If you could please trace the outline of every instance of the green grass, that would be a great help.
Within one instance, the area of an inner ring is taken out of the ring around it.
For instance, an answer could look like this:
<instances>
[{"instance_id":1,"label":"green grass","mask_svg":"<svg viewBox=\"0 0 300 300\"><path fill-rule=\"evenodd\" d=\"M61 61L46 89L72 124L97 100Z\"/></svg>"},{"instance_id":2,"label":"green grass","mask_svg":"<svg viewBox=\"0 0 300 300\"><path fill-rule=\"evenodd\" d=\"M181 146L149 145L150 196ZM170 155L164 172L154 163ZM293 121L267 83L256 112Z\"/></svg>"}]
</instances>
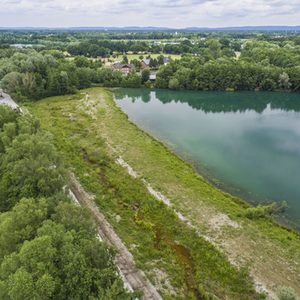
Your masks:
<instances>
[{"instance_id":1,"label":"green grass","mask_svg":"<svg viewBox=\"0 0 300 300\"><path fill-rule=\"evenodd\" d=\"M152 53L146 54L134 54L130 53L125 55L127 56L129 62L135 59L140 60L140 56L142 56L145 58L149 55L154 59L161 55L166 56L164 57L169 57L174 60L178 60L181 59L181 55L173 54L164 54L166 53L158 54L150 54ZM112 57L112 56L108 59L106 58L101 59L107 61L114 61L112 62L122 61L123 57L123 55L118 55L117 57ZM71 61L74 60L75 57L66 57L66 59ZM95 61L98 59L92 58L90 58L91 60Z\"/></svg>"},{"instance_id":2,"label":"green grass","mask_svg":"<svg viewBox=\"0 0 300 300\"><path fill-rule=\"evenodd\" d=\"M174 60L177 60L181 58L181 55L173 54L163 54L165 53L159 54L132 54L130 53L125 55L127 56L129 62L134 59L140 60L140 56L142 55L145 59L148 55L150 55L153 59L159 57L157 56L162 55L166 57L169 57ZM115 58L111 57L110 56L110 60L117 61L118 61L122 60L123 56L124 55L119 55L119 56Z\"/></svg>"},{"instance_id":3,"label":"green grass","mask_svg":"<svg viewBox=\"0 0 300 300\"><path fill-rule=\"evenodd\" d=\"M202 299L206 294L214 295L222 299L260 299L259 295L255 293L251 279L246 271L246 266L256 271L254 276L267 284L274 283L274 289L281 285L291 286L299 290L300 240L297 234L284 228L265 218L252 221L244 217L246 204L239 199L231 196L211 186L186 163L171 152L163 145L128 121L127 117L113 102L111 92L100 88L88 89L89 100L80 100L84 95L57 97L42 100L27 107L41 119L43 128L53 133L56 145L63 155L67 165L79 178L85 188L96 196L97 203L124 242L132 252L137 263L148 275L154 283L161 282L163 278L157 278L157 268L167 274L165 279L170 282L174 290L166 289L166 284L161 285L161 293L168 299ZM120 154L133 168L155 188L171 199L175 209L179 211L191 221L196 230L190 228L178 219L173 210L165 206L150 195L141 180L130 177L123 168L117 165L114 161ZM235 222L239 224L238 228L227 226L215 229L209 221L218 214L226 214ZM236 262L240 263L241 270L232 266L223 252ZM217 249L201 236L206 236L214 240L221 250Z\"/></svg>"}]
</instances>

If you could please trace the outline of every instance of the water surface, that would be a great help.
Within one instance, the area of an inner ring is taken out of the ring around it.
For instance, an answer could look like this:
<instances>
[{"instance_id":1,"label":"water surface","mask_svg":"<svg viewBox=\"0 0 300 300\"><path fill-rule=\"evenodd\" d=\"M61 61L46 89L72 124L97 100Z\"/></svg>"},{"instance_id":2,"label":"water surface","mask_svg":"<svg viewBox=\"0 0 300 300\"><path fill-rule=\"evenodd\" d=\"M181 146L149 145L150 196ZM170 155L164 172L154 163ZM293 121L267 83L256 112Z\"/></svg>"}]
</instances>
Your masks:
<instances>
[{"instance_id":1,"label":"water surface","mask_svg":"<svg viewBox=\"0 0 300 300\"><path fill-rule=\"evenodd\" d=\"M116 102L129 117L137 125L169 145L181 156L194 162L198 170L223 188L252 202L262 203L287 200L289 207L285 217L288 221L299 229L300 225L300 95L289 93L264 93L246 92L236 93L176 91L137 89L119 89L114 92Z\"/></svg>"}]
</instances>

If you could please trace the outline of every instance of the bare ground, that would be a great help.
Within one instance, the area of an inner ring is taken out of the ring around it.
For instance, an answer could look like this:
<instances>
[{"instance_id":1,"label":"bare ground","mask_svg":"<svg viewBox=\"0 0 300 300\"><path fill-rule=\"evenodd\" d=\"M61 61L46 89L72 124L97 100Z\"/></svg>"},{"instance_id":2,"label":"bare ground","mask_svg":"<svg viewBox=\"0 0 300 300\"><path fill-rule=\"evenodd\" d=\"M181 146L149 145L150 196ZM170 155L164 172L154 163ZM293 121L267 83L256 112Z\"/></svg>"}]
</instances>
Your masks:
<instances>
[{"instance_id":1,"label":"bare ground","mask_svg":"<svg viewBox=\"0 0 300 300\"><path fill-rule=\"evenodd\" d=\"M88 209L94 217L98 225L98 233L101 239L105 241L117 251L115 262L118 267L121 276L124 282L125 287L129 290L134 291L143 290L143 299L156 300L162 299L156 289L146 277L144 273L136 267L134 260L132 255L115 232L111 225L107 221L95 203L93 197L86 192L82 187L79 182L72 173L70 176L70 190L80 204Z\"/></svg>"}]
</instances>

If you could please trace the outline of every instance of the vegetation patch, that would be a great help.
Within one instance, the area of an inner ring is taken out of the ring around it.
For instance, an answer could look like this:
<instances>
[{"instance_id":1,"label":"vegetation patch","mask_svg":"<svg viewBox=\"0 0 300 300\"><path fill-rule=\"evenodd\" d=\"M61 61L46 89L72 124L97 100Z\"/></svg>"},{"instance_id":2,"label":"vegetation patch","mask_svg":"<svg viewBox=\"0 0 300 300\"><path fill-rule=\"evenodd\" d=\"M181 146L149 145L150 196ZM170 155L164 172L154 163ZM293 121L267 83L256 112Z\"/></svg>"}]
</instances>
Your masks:
<instances>
[{"instance_id":1,"label":"vegetation patch","mask_svg":"<svg viewBox=\"0 0 300 300\"><path fill-rule=\"evenodd\" d=\"M187 164L169 151L165 146L148 135L129 122L126 116L114 103L110 92L100 88L85 90L86 96L70 96L50 98L28 105L29 109L41 119L42 126L53 134L55 144L66 161L68 168L72 169L87 191L93 193L101 210L133 254L138 266L144 270L150 278L156 277L152 269L161 269L167 276L168 282L177 292L177 299L206 299L214 297L233 299L258 299L264 297L255 292L249 271L256 281L262 282L268 289L275 291L279 285L292 286L297 292L299 287L299 274L300 248L300 241L298 235L281 227L264 217L252 220L245 217L245 204L239 200L212 187ZM142 182L143 177L155 189L172 201L173 208L189 219L195 230L180 220L173 210L152 196ZM134 178L128 174L127 170L114 162L121 156L141 177ZM209 224L210 220L218 214L224 215L225 225L214 227ZM161 292L166 299L174 299L174 295L162 287ZM236 226L226 226L229 221L233 222ZM233 266L229 261L239 264L239 268ZM153 284L157 283L157 279L153 279Z\"/></svg>"},{"instance_id":2,"label":"vegetation patch","mask_svg":"<svg viewBox=\"0 0 300 300\"><path fill-rule=\"evenodd\" d=\"M8 107L0 106L0 234L0 298L5 300L22 299L26 300L69 299L134 299L136 295L125 290L121 279L114 263L114 253L107 245L96 238L96 227L89 213L84 209L73 204L63 190L67 190L64 166L59 155L53 144L51 135L41 129L39 121L34 117L27 114L19 115Z\"/></svg>"}]
</instances>

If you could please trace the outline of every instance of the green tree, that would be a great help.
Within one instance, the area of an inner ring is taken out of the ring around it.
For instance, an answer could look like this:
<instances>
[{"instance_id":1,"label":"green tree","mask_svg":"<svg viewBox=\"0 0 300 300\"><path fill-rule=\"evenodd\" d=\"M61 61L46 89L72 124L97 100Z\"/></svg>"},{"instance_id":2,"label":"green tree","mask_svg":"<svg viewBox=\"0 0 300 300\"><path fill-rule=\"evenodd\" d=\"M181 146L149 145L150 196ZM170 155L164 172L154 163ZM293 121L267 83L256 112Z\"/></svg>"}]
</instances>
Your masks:
<instances>
[{"instance_id":1,"label":"green tree","mask_svg":"<svg viewBox=\"0 0 300 300\"><path fill-rule=\"evenodd\" d=\"M0 105L0 131L1 131L4 125L4 124L14 122L16 122L18 115L15 111L8 107L9 106Z\"/></svg>"},{"instance_id":2,"label":"green tree","mask_svg":"<svg viewBox=\"0 0 300 300\"><path fill-rule=\"evenodd\" d=\"M159 55L157 58L158 65L164 65L164 56L163 55Z\"/></svg>"},{"instance_id":3,"label":"green tree","mask_svg":"<svg viewBox=\"0 0 300 300\"><path fill-rule=\"evenodd\" d=\"M90 66L90 60L87 58L83 56L76 56L74 60L75 65L80 68L86 68Z\"/></svg>"},{"instance_id":4,"label":"green tree","mask_svg":"<svg viewBox=\"0 0 300 300\"><path fill-rule=\"evenodd\" d=\"M209 39L206 43L206 45L208 48L210 52L214 59L219 58L221 55L221 44L218 40L214 39Z\"/></svg>"},{"instance_id":5,"label":"green tree","mask_svg":"<svg viewBox=\"0 0 300 300\"><path fill-rule=\"evenodd\" d=\"M12 94L16 94L21 92L22 79L23 77L21 73L17 72L12 72L7 74L2 78L1 83L1 87L8 93Z\"/></svg>"},{"instance_id":6,"label":"green tree","mask_svg":"<svg viewBox=\"0 0 300 300\"><path fill-rule=\"evenodd\" d=\"M150 70L148 69L144 69L142 72L141 76L141 80L142 84L143 84L149 80L150 76Z\"/></svg>"},{"instance_id":7,"label":"green tree","mask_svg":"<svg viewBox=\"0 0 300 300\"><path fill-rule=\"evenodd\" d=\"M137 74L135 72L131 72L125 77L123 79L122 84L121 82L122 87L133 88L140 87L141 85L141 77Z\"/></svg>"},{"instance_id":8,"label":"green tree","mask_svg":"<svg viewBox=\"0 0 300 300\"><path fill-rule=\"evenodd\" d=\"M135 68L135 70L139 71L141 66L141 62L137 59L134 59L130 61L130 65L131 63Z\"/></svg>"},{"instance_id":9,"label":"green tree","mask_svg":"<svg viewBox=\"0 0 300 300\"><path fill-rule=\"evenodd\" d=\"M294 91L300 91L300 66L295 66L297 67L290 68L288 71L288 72L290 79L291 87L293 90Z\"/></svg>"},{"instance_id":10,"label":"green tree","mask_svg":"<svg viewBox=\"0 0 300 300\"><path fill-rule=\"evenodd\" d=\"M64 183L62 176L63 170L59 156L51 143L51 137L40 132L34 135L22 134L17 136L12 144L0 160L0 186L1 190L0 199L0 210L6 210L12 207L20 197L32 197L49 196L61 190Z\"/></svg>"},{"instance_id":11,"label":"green tree","mask_svg":"<svg viewBox=\"0 0 300 300\"><path fill-rule=\"evenodd\" d=\"M7 108L1 109L0 114L1 125L0 130L0 140L2 144L2 154L0 158L0 204L1 210L7 210L16 204L10 211L0 213L0 299L14 300L19 299L34 299L38 300L57 299L119 299L128 300L137 296L124 290L123 283L114 264L113 253L105 243L99 241L96 237L96 227L88 211L71 203L63 192L64 178L63 168L59 156L51 142L51 136L45 133L40 129L38 120L29 115L16 115ZM33 197L29 199L20 198L27 195Z\"/></svg>"},{"instance_id":12,"label":"green tree","mask_svg":"<svg viewBox=\"0 0 300 300\"><path fill-rule=\"evenodd\" d=\"M280 88L285 89L283 90L288 90L291 86L289 75L287 73L283 72L283 73L279 75L279 84Z\"/></svg>"},{"instance_id":13,"label":"green tree","mask_svg":"<svg viewBox=\"0 0 300 300\"><path fill-rule=\"evenodd\" d=\"M169 82L168 87L169 89L178 90L180 88L180 84L177 78L171 78Z\"/></svg>"},{"instance_id":14,"label":"green tree","mask_svg":"<svg viewBox=\"0 0 300 300\"><path fill-rule=\"evenodd\" d=\"M124 54L122 61L123 64L128 64L128 57L125 55Z\"/></svg>"},{"instance_id":15,"label":"green tree","mask_svg":"<svg viewBox=\"0 0 300 300\"><path fill-rule=\"evenodd\" d=\"M150 68L156 68L158 65L157 59L154 59L150 58L150 63L149 64Z\"/></svg>"},{"instance_id":16,"label":"green tree","mask_svg":"<svg viewBox=\"0 0 300 300\"><path fill-rule=\"evenodd\" d=\"M4 213L0 214L0 263L4 257L10 254L16 250L25 240L30 240L34 238L36 234L38 228L47 217L49 212L49 203L47 203L47 199L27 199L23 198L11 211Z\"/></svg>"}]
</instances>

